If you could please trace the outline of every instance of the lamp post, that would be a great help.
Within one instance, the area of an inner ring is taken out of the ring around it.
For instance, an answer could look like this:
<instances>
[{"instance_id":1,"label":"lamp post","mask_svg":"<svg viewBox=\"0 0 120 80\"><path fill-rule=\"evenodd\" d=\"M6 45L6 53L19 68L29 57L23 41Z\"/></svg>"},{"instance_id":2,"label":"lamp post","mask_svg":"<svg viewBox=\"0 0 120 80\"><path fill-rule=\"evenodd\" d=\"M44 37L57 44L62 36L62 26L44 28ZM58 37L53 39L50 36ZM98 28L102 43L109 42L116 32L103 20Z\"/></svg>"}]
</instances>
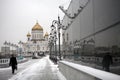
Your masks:
<instances>
[{"instance_id":1,"label":"lamp post","mask_svg":"<svg viewBox=\"0 0 120 80\"><path fill-rule=\"evenodd\" d=\"M51 57L51 39L49 37L49 41L48 45L49 43L49 47L50 59Z\"/></svg>"},{"instance_id":2,"label":"lamp post","mask_svg":"<svg viewBox=\"0 0 120 80\"><path fill-rule=\"evenodd\" d=\"M58 20L53 20L52 22L52 26L50 27L54 27L56 29L56 23L57 25L57 30L56 31L58 32L58 38L59 50L59 58L61 61L61 54L60 41L60 30L62 26L61 27L60 18L58 15ZM57 34L57 33L56 32L56 34ZM56 37L57 37L57 36L56 35Z\"/></svg>"},{"instance_id":3,"label":"lamp post","mask_svg":"<svg viewBox=\"0 0 120 80\"><path fill-rule=\"evenodd\" d=\"M50 53L50 60L52 57L52 48L53 44L52 33L50 33L49 41Z\"/></svg>"},{"instance_id":4,"label":"lamp post","mask_svg":"<svg viewBox=\"0 0 120 80\"><path fill-rule=\"evenodd\" d=\"M51 34L54 45L54 48L55 52L54 53L57 60L57 47L56 43L57 39L57 34L56 27L52 25L51 28Z\"/></svg>"}]
</instances>

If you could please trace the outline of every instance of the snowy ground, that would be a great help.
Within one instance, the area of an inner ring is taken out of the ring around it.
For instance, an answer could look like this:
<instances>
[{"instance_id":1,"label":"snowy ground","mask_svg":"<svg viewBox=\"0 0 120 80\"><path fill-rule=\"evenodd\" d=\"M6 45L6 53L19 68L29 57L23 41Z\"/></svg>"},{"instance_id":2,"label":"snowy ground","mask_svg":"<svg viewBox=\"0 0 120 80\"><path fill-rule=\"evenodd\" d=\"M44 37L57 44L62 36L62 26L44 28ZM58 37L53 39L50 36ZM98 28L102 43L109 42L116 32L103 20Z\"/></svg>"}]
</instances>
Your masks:
<instances>
[{"instance_id":1,"label":"snowy ground","mask_svg":"<svg viewBox=\"0 0 120 80\"><path fill-rule=\"evenodd\" d=\"M12 75L11 68L12 67L7 67L9 68L0 68L0 80L7 80L11 77L15 75ZM32 60L32 59L28 61L20 64L18 66L18 70L15 72L16 74L21 71L25 69L34 63L38 61L39 60L34 60L36 59Z\"/></svg>"},{"instance_id":2,"label":"snowy ground","mask_svg":"<svg viewBox=\"0 0 120 80\"><path fill-rule=\"evenodd\" d=\"M16 74L12 75L11 72L11 68L9 67L10 68L6 68L0 69L0 78L1 78L0 80L66 80L64 76L62 75L57 67L59 66L57 65L55 65L50 61L48 56L46 57L45 57L41 59L37 59L31 60L29 61L18 65L18 72L17 70Z\"/></svg>"}]
</instances>

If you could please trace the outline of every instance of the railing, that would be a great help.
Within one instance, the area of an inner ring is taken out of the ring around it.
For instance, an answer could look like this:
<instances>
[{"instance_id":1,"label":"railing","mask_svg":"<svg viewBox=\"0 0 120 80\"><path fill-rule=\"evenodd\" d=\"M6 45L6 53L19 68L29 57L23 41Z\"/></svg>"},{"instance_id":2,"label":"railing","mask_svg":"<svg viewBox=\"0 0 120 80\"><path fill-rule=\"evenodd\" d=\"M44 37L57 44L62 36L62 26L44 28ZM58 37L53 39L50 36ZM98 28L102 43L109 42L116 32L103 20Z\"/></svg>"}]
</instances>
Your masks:
<instances>
[{"instance_id":1,"label":"railing","mask_svg":"<svg viewBox=\"0 0 120 80\"><path fill-rule=\"evenodd\" d=\"M85 66L78 64L73 63L65 61L61 61L60 63L59 61L59 68L60 70L67 80L120 80L120 75L115 74L100 70L86 66Z\"/></svg>"},{"instance_id":2,"label":"railing","mask_svg":"<svg viewBox=\"0 0 120 80\"><path fill-rule=\"evenodd\" d=\"M0 59L0 64L8 64L9 63L9 59Z\"/></svg>"},{"instance_id":3,"label":"railing","mask_svg":"<svg viewBox=\"0 0 120 80\"><path fill-rule=\"evenodd\" d=\"M0 68L8 67L9 65L9 63L10 59L0 59ZM27 59L25 58L21 59L17 59L17 62L20 63L27 61Z\"/></svg>"}]
</instances>

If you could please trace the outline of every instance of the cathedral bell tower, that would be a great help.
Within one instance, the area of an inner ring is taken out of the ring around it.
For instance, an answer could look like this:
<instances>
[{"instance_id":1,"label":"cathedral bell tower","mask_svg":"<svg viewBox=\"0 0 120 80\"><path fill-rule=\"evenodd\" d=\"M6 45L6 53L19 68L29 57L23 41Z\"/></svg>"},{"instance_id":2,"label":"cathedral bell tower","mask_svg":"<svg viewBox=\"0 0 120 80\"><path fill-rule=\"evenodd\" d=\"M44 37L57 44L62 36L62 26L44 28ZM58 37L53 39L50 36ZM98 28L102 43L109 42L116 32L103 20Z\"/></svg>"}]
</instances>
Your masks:
<instances>
[{"instance_id":1,"label":"cathedral bell tower","mask_svg":"<svg viewBox=\"0 0 120 80\"><path fill-rule=\"evenodd\" d=\"M30 34L29 31L27 35L28 41L30 41L31 34L30 36Z\"/></svg>"},{"instance_id":2,"label":"cathedral bell tower","mask_svg":"<svg viewBox=\"0 0 120 80\"><path fill-rule=\"evenodd\" d=\"M49 35L49 34L46 32L44 37L47 42Z\"/></svg>"}]
</instances>

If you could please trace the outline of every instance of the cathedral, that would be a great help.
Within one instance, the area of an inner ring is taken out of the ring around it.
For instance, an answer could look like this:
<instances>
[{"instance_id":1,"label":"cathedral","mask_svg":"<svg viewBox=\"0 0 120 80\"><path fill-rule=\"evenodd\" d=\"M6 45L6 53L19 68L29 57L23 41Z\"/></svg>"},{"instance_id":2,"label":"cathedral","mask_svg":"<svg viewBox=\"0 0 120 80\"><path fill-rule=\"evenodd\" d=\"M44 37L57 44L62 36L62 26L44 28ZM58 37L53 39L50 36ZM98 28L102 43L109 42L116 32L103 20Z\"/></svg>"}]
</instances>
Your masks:
<instances>
[{"instance_id":1,"label":"cathedral","mask_svg":"<svg viewBox=\"0 0 120 80\"><path fill-rule=\"evenodd\" d=\"M30 56L34 55L35 56L42 55L46 53L48 53L49 50L48 45L48 36L49 36L47 32L44 34L43 29L41 26L41 24L40 26L38 22L36 22L36 23L31 30L31 35L28 31L27 38L27 42L26 42L24 46L23 44L24 49L23 49L26 56Z\"/></svg>"}]
</instances>

